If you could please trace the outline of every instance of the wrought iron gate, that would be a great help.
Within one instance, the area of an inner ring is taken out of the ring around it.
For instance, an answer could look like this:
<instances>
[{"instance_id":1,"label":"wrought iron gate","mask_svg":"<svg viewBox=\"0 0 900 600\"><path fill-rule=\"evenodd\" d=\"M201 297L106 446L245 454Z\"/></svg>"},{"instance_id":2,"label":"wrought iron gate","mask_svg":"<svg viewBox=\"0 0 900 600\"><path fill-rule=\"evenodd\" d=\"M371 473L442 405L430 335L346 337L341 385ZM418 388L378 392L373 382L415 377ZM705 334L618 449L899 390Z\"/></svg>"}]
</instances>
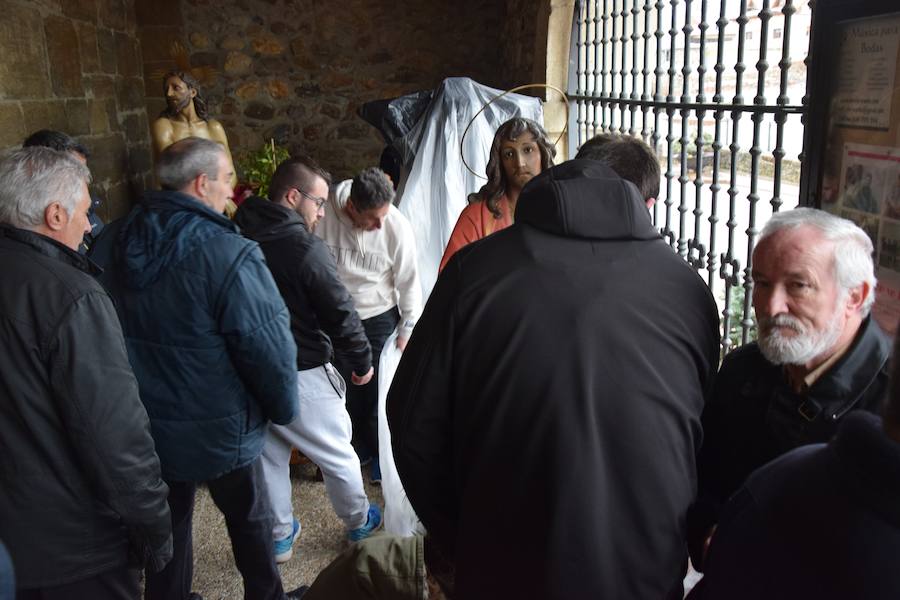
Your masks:
<instances>
[{"instance_id":1,"label":"wrought iron gate","mask_svg":"<svg viewBox=\"0 0 900 600\"><path fill-rule=\"evenodd\" d=\"M656 150L665 176L652 219L671 246L704 276L723 310L722 339L723 353L754 336L751 302L750 257L759 225L782 206L796 207L800 192L789 182L799 179L812 1L806 0L576 0L569 74L570 114L570 157L585 140L603 131L639 135Z\"/></svg>"}]
</instances>

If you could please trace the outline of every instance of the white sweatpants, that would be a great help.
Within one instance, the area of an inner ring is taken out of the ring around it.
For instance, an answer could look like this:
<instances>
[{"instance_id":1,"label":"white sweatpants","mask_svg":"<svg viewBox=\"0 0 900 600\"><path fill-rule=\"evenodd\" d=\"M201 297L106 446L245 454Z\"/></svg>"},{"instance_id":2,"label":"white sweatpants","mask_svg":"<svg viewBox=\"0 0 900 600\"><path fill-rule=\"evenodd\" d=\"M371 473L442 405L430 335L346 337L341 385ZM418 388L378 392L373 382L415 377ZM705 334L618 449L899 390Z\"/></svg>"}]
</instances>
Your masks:
<instances>
[{"instance_id":1,"label":"white sweatpants","mask_svg":"<svg viewBox=\"0 0 900 600\"><path fill-rule=\"evenodd\" d=\"M343 379L329 362L322 366L298 372L299 409L297 418L287 426L270 424L262 455L263 472L274 513L273 537L277 540L289 536L292 531L292 509L289 467L291 447L295 447L321 469L328 497L337 515L350 531L366 524L369 502L364 489L359 460L351 444L352 431L350 418L345 405L346 386Z\"/></svg>"}]
</instances>

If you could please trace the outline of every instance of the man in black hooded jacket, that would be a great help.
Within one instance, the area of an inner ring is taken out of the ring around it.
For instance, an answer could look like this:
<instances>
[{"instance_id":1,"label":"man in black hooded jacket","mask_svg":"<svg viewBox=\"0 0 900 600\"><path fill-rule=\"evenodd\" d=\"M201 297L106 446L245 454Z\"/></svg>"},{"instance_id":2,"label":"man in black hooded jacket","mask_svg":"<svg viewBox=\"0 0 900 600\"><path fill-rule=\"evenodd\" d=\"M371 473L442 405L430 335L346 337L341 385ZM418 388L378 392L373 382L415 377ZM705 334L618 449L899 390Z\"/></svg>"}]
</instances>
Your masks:
<instances>
[{"instance_id":1,"label":"man in black hooded jacket","mask_svg":"<svg viewBox=\"0 0 900 600\"><path fill-rule=\"evenodd\" d=\"M454 596L467 599L510 598L572 599L603 598L655 599L681 597L681 581L686 563L685 514L695 494L695 456L701 441L700 419L705 390L718 362L718 324L715 300L699 276L663 242L650 220L645 199L635 186L598 161L576 159L543 172L525 186L516 209L515 225L459 250L441 274L395 375L387 406L398 472L413 506L437 546L456 567Z\"/></svg>"},{"instance_id":2,"label":"man in black hooded jacket","mask_svg":"<svg viewBox=\"0 0 900 600\"><path fill-rule=\"evenodd\" d=\"M269 191L270 201L253 195L244 202L234 219L246 236L260 244L276 283L290 311L292 332L298 347L298 389L301 415L289 425L270 428L263 453L263 466L275 517L274 530L276 561L289 561L300 524L292 515L289 458L291 446L296 447L320 467L332 506L345 525L351 540L363 539L381 523L378 506L369 503L363 485L358 457L350 444L352 431L345 405L345 382L331 363L335 351L352 369L351 381L355 386L368 382L373 372L370 346L349 293L338 278L334 259L325 244L311 231L322 214L328 192L329 174L307 157L296 157L281 163L273 175Z\"/></svg>"}]
</instances>

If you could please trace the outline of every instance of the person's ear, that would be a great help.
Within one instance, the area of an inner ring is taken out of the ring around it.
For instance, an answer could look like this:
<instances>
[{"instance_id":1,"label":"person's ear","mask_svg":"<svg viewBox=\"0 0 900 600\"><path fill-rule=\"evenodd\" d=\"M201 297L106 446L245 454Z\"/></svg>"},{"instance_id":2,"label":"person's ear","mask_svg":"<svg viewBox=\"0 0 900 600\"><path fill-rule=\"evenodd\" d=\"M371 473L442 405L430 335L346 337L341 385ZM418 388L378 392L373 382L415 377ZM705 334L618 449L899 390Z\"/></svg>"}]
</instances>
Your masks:
<instances>
[{"instance_id":1,"label":"person's ear","mask_svg":"<svg viewBox=\"0 0 900 600\"><path fill-rule=\"evenodd\" d=\"M652 209L656 202L656 198L651 198L645 199L645 203L648 210L652 210Z\"/></svg>"},{"instance_id":2,"label":"person's ear","mask_svg":"<svg viewBox=\"0 0 900 600\"><path fill-rule=\"evenodd\" d=\"M194 179L193 184L194 191L196 196L200 198L205 198L207 194L209 178L206 173L202 173Z\"/></svg>"},{"instance_id":3,"label":"person's ear","mask_svg":"<svg viewBox=\"0 0 900 600\"><path fill-rule=\"evenodd\" d=\"M44 215L44 223L46 227L52 231L58 231L62 230L68 221L68 215L60 202L52 202L45 208Z\"/></svg>"},{"instance_id":4,"label":"person's ear","mask_svg":"<svg viewBox=\"0 0 900 600\"><path fill-rule=\"evenodd\" d=\"M194 88L190 88L190 96L192 99L196 97L197 95L197 90Z\"/></svg>"},{"instance_id":5,"label":"person's ear","mask_svg":"<svg viewBox=\"0 0 900 600\"><path fill-rule=\"evenodd\" d=\"M872 292L870 284L868 282L864 282L848 291L846 302L846 308L849 313L852 313L860 311L864 303Z\"/></svg>"}]
</instances>

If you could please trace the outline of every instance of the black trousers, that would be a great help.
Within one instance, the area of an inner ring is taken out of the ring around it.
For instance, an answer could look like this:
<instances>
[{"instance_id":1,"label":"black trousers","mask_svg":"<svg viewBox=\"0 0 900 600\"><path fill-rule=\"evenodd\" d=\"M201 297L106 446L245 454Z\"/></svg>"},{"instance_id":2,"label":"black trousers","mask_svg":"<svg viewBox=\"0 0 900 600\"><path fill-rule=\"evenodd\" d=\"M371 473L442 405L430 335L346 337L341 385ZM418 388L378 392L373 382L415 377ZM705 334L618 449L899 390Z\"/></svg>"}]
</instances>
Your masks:
<instances>
[{"instance_id":1,"label":"black trousers","mask_svg":"<svg viewBox=\"0 0 900 600\"><path fill-rule=\"evenodd\" d=\"M140 596L139 571L133 568L123 566L76 582L52 587L24 590L19 590L16 596L16 600L138 600Z\"/></svg>"},{"instance_id":2,"label":"black trousers","mask_svg":"<svg viewBox=\"0 0 900 600\"><path fill-rule=\"evenodd\" d=\"M215 504L224 515L231 542L234 559L243 579L245 600L282 600L284 596L280 575L275 564L272 531L273 525L269 500L263 479L260 457L252 463L206 483ZM190 594L193 573L192 532L192 517L197 484L193 482L167 482L170 489L168 500L172 518L174 552L171 562L159 573L146 573L145 600L186 600Z\"/></svg>"},{"instance_id":3,"label":"black trousers","mask_svg":"<svg viewBox=\"0 0 900 600\"><path fill-rule=\"evenodd\" d=\"M381 352L387 339L396 328L400 317L397 306L383 313L362 321L365 332L372 349L374 376L365 386L352 385L350 377L352 369L341 362L340 357L336 356L335 364L347 383L346 404L351 420L353 432L352 439L353 446L361 460L378 456L377 413L378 389L378 371Z\"/></svg>"}]
</instances>

